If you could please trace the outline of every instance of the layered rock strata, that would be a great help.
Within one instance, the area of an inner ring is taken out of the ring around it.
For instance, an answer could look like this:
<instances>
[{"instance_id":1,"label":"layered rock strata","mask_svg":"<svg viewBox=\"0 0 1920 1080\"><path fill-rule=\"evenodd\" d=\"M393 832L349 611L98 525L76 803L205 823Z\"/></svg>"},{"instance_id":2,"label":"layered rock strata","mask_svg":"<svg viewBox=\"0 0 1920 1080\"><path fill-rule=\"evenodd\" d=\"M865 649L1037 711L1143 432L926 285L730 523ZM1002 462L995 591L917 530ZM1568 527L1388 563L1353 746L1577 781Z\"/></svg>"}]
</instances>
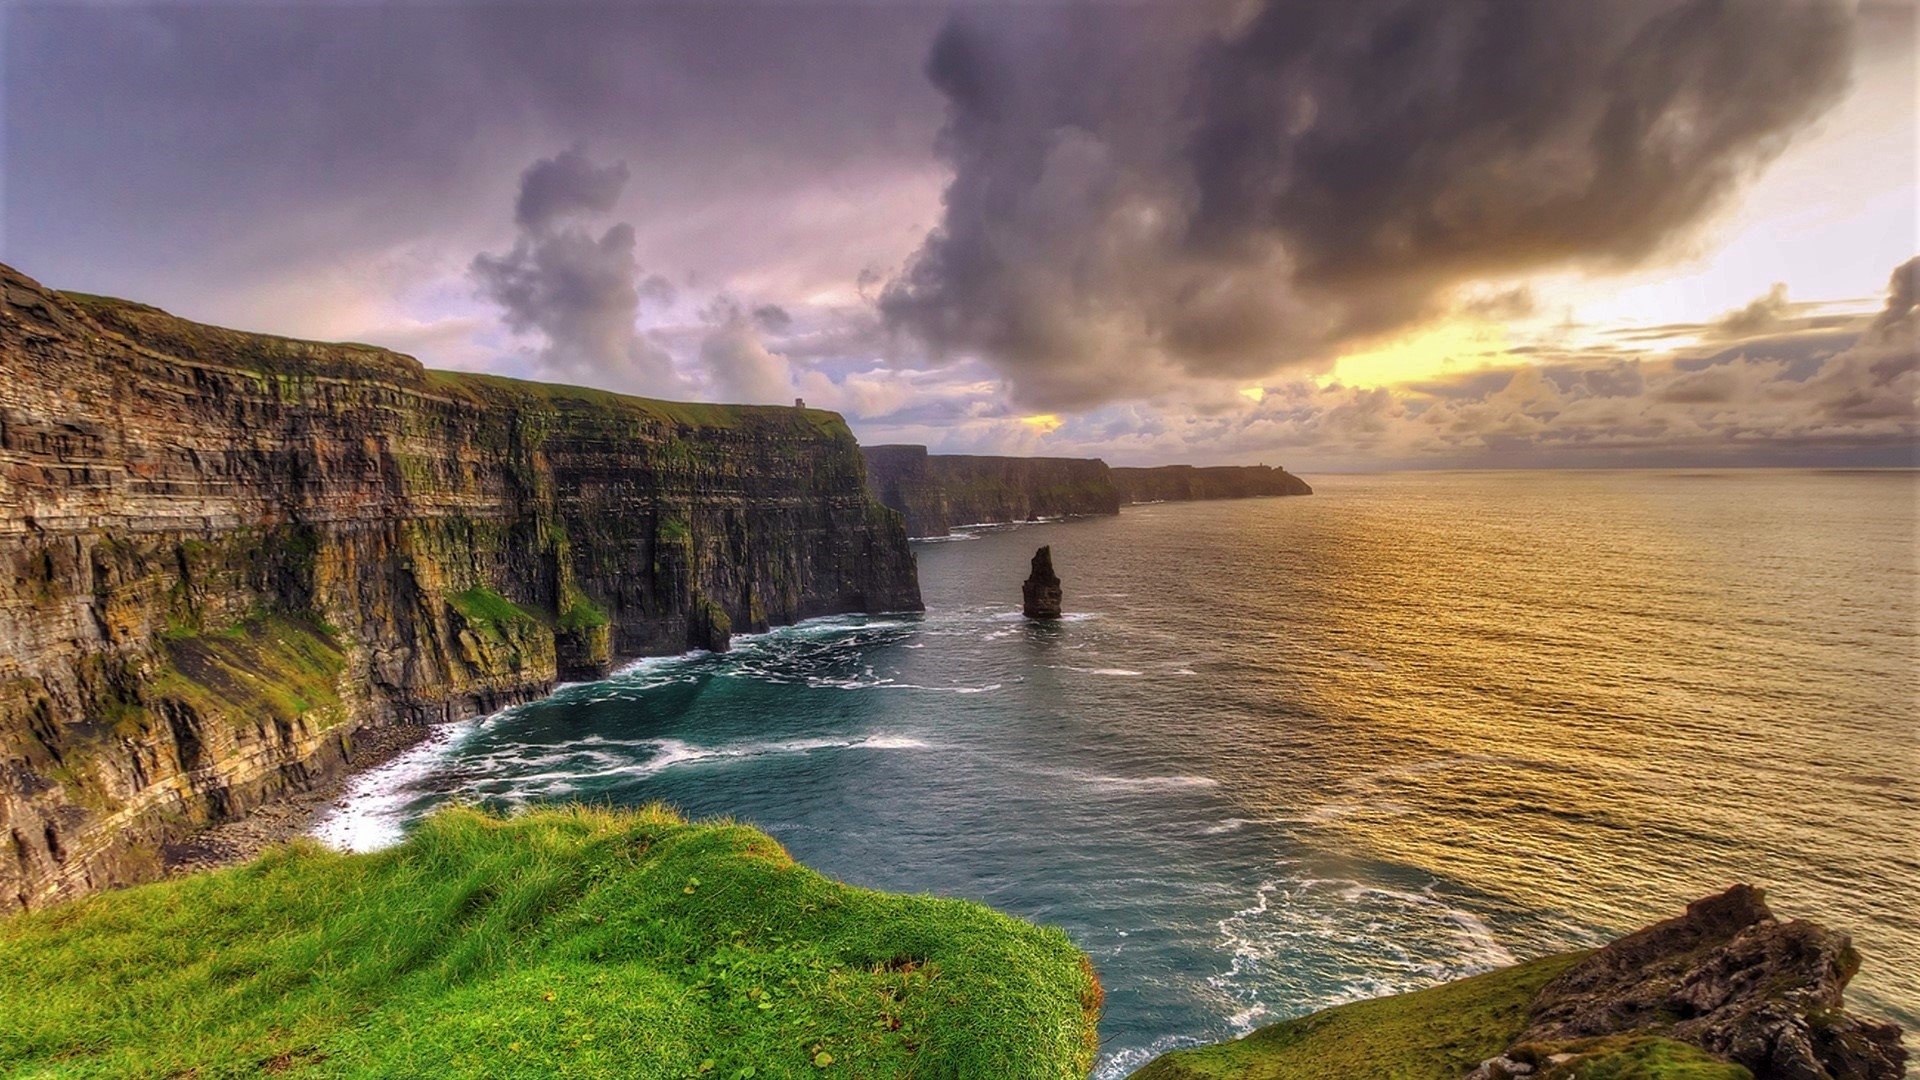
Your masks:
<instances>
[{"instance_id":1,"label":"layered rock strata","mask_svg":"<svg viewBox=\"0 0 1920 1080\"><path fill-rule=\"evenodd\" d=\"M1105 462L1098 459L929 454L923 445L878 445L864 448L869 488L877 500L901 513L912 537L943 536L959 525L1028 521L1034 519L1118 514L1121 501Z\"/></svg>"},{"instance_id":2,"label":"layered rock strata","mask_svg":"<svg viewBox=\"0 0 1920 1080\"><path fill-rule=\"evenodd\" d=\"M161 844L338 770L358 730L471 715L545 693L557 679L603 674L616 657L725 647L731 634L818 615L919 608L914 564L900 517L867 497L862 455L840 416L816 410L667 403L487 376L428 371L411 358L368 346L319 344L202 326L135 303L56 293L0 266L0 841L0 906L23 907L155 875Z\"/></svg>"},{"instance_id":3,"label":"layered rock strata","mask_svg":"<svg viewBox=\"0 0 1920 1080\"><path fill-rule=\"evenodd\" d=\"M1112 468L1099 459L930 454L920 445L878 445L864 448L869 488L875 498L904 516L910 537L945 537L955 526L1117 514L1123 504L1311 494L1313 488L1285 470L1262 465L1203 467L1184 465Z\"/></svg>"}]
</instances>

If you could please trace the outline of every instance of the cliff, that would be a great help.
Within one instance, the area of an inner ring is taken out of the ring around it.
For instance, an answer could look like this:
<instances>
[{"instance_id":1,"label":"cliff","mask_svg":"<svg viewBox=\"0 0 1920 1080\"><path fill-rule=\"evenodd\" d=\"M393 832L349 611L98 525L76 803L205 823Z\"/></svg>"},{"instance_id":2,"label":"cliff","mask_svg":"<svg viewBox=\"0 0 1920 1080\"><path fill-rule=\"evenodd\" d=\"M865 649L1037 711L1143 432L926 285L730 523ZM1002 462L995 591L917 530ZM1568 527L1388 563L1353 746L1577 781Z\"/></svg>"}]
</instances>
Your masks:
<instances>
[{"instance_id":1,"label":"cliff","mask_svg":"<svg viewBox=\"0 0 1920 1080\"><path fill-rule=\"evenodd\" d=\"M883 445L864 448L869 489L877 500L903 514L911 537L943 536L955 525L1021 521L1043 518L1118 514L1121 499L1107 465L1098 459L964 455L930 455L923 445Z\"/></svg>"},{"instance_id":2,"label":"cliff","mask_svg":"<svg viewBox=\"0 0 1920 1080\"><path fill-rule=\"evenodd\" d=\"M949 455L933 455L920 445L877 445L864 448L868 487L874 498L903 515L911 538L945 536L958 525L1026 521L1030 519L1118 514L1121 504L1312 494L1310 485L1283 470L1262 465L1205 467L1181 465L1111 468L1099 459Z\"/></svg>"},{"instance_id":3,"label":"cliff","mask_svg":"<svg viewBox=\"0 0 1920 1080\"><path fill-rule=\"evenodd\" d=\"M1313 1080L1329 1076L1390 1076L1410 1080L1862 1080L1901 1080L1906 1059L1898 1026L1857 1016L1846 1009L1842 993L1861 963L1847 936L1805 921L1778 921L1755 889L1743 885L1689 905L1684 914L1624 937L1596 951L1549 957L1418 992L1358 1002L1272 1025L1230 1042L1168 1053L1133 1075L1133 1080Z\"/></svg>"},{"instance_id":4,"label":"cliff","mask_svg":"<svg viewBox=\"0 0 1920 1080\"><path fill-rule=\"evenodd\" d=\"M1117 467L1112 470L1113 482L1125 503L1137 503L1241 498L1258 496L1311 495L1312 487L1283 469L1261 465L1198 467L1184 464L1152 467Z\"/></svg>"},{"instance_id":5,"label":"cliff","mask_svg":"<svg viewBox=\"0 0 1920 1080\"><path fill-rule=\"evenodd\" d=\"M621 1077L642 1080L882 1077L1084 1080L1093 1062L1100 990L1085 956L1061 933L954 899L879 893L834 882L796 863L772 838L740 824L689 824L660 809L619 812L581 808L536 810L504 821L464 809L432 815L403 846L373 855L346 855L299 843L248 866L105 894L66 908L0 921L0 1075L25 1076Z\"/></svg>"},{"instance_id":6,"label":"cliff","mask_svg":"<svg viewBox=\"0 0 1920 1080\"><path fill-rule=\"evenodd\" d=\"M728 634L817 615L919 607L913 561L899 517L867 498L859 447L838 415L813 410L664 403L575 388L426 370L413 359L368 346L320 344L201 326L138 304L54 292L0 266L0 825L0 903L19 908L155 875L162 843L339 769L360 729L456 717L544 694L558 678L597 675L617 656L725 646Z\"/></svg>"}]
</instances>

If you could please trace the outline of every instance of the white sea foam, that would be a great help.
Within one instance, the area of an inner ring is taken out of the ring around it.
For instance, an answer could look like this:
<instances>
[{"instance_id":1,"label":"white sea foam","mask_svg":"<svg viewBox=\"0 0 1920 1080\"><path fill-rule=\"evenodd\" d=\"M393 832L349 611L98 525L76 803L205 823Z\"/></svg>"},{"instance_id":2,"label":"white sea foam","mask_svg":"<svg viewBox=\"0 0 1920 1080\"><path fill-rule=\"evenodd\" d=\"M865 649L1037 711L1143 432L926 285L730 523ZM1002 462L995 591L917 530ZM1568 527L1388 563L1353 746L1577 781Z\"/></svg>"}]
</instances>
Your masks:
<instances>
[{"instance_id":1,"label":"white sea foam","mask_svg":"<svg viewBox=\"0 0 1920 1080\"><path fill-rule=\"evenodd\" d=\"M1161 1036L1146 1046L1124 1050L1100 1062L1090 1080L1122 1080L1158 1056L1184 1047L1200 1045L1204 1040L1186 1036Z\"/></svg>"},{"instance_id":2,"label":"white sea foam","mask_svg":"<svg viewBox=\"0 0 1920 1080\"><path fill-rule=\"evenodd\" d=\"M478 718L434 727L426 740L380 765L351 777L337 805L322 815L308 832L325 845L341 850L359 852L371 851L397 844L404 836L406 806L417 795L412 786L433 773L455 750L480 730L486 719Z\"/></svg>"},{"instance_id":3,"label":"white sea foam","mask_svg":"<svg viewBox=\"0 0 1920 1080\"><path fill-rule=\"evenodd\" d=\"M1229 959L1227 969L1208 978L1207 983L1232 1003L1232 1029L1243 1034L1274 1014L1263 995L1273 988L1298 982L1302 963L1328 963L1318 978L1332 987L1310 1001L1288 1000L1289 1012L1401 992L1515 963L1515 959L1484 919L1441 896L1432 885L1414 892L1341 878L1289 877L1261 882L1251 903L1216 924ZM1366 956L1362 966L1341 958Z\"/></svg>"},{"instance_id":4,"label":"white sea foam","mask_svg":"<svg viewBox=\"0 0 1920 1080\"><path fill-rule=\"evenodd\" d=\"M1038 769L1039 773L1110 789L1160 790L1205 788L1218 787L1218 781L1209 777L1194 775L1172 775L1137 777L1117 776L1070 769Z\"/></svg>"},{"instance_id":5,"label":"white sea foam","mask_svg":"<svg viewBox=\"0 0 1920 1080\"><path fill-rule=\"evenodd\" d=\"M695 763L811 753L827 750L865 749L870 750L917 750L932 749L934 745L916 737L884 733L877 733L860 738L817 738L777 741L754 741L701 748L676 739L656 739L657 754L646 762L628 766L628 770L638 775L650 775L673 767Z\"/></svg>"}]
</instances>

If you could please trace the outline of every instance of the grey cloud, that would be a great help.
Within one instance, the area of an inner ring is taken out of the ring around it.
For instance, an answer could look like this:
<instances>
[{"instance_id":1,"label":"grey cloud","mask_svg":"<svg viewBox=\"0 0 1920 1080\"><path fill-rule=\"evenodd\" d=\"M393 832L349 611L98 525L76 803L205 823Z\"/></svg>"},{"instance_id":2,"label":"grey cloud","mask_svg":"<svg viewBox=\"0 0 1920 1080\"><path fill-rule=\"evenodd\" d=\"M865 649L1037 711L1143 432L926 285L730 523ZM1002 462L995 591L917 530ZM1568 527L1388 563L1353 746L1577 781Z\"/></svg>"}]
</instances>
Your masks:
<instances>
[{"instance_id":1,"label":"grey cloud","mask_svg":"<svg viewBox=\"0 0 1920 1080\"><path fill-rule=\"evenodd\" d=\"M755 321L763 329L771 333L780 333L792 325L792 317L785 309L776 304L764 304L755 308L752 314Z\"/></svg>"},{"instance_id":2,"label":"grey cloud","mask_svg":"<svg viewBox=\"0 0 1920 1080\"><path fill-rule=\"evenodd\" d=\"M1740 386L1731 365L1723 364L1712 368L1680 374L1659 388L1652 396L1658 401L1681 404L1712 404L1730 402Z\"/></svg>"},{"instance_id":3,"label":"grey cloud","mask_svg":"<svg viewBox=\"0 0 1920 1080\"><path fill-rule=\"evenodd\" d=\"M716 304L710 317L714 320L699 346L700 361L720 400L753 404L782 404L790 402L795 396L791 367L786 357L770 350L761 336L759 324L753 316L731 303Z\"/></svg>"},{"instance_id":4,"label":"grey cloud","mask_svg":"<svg viewBox=\"0 0 1920 1080\"><path fill-rule=\"evenodd\" d=\"M544 373L566 377L591 376L632 392L667 395L681 388L669 355L639 332L637 324L643 291L654 278L643 278L634 254L635 236L631 224L614 224L597 237L579 224L555 224L564 215L611 207L627 174L624 164L597 167L572 150L537 163L525 172L515 210L521 232L510 251L499 254L482 253L472 261L470 271L483 296L500 306L505 323L517 333L541 335L546 341L538 357Z\"/></svg>"},{"instance_id":5,"label":"grey cloud","mask_svg":"<svg viewBox=\"0 0 1920 1080\"><path fill-rule=\"evenodd\" d=\"M598 166L588 159L583 147L576 145L551 158L539 160L523 173L515 206L515 221L521 228L536 230L544 229L560 217L581 213L605 213L611 210L631 175L625 161Z\"/></svg>"},{"instance_id":6,"label":"grey cloud","mask_svg":"<svg viewBox=\"0 0 1920 1080\"><path fill-rule=\"evenodd\" d=\"M1713 323L1709 330L1716 336L1730 338L1741 338L1777 329L1785 323L1792 311L1786 283L1780 282L1774 284L1767 293L1739 309L1728 313Z\"/></svg>"},{"instance_id":7,"label":"grey cloud","mask_svg":"<svg viewBox=\"0 0 1920 1080\"><path fill-rule=\"evenodd\" d=\"M1184 376L1242 377L1322 361L1343 345L1403 328L1439 311L1447 291L1464 282L1570 264L1614 268L1644 260L1681 235L1840 95L1849 77L1851 8L1842 0L1615 0L1594 4L1482 0L1270 0L1241 25L1230 6L1088 12L1026 9L955 17L931 49L927 72L950 106L939 147L954 169L942 221L880 301L888 318L946 354L982 354L1000 367L1020 400L1041 407L1077 407L1154 392Z\"/></svg>"}]
</instances>

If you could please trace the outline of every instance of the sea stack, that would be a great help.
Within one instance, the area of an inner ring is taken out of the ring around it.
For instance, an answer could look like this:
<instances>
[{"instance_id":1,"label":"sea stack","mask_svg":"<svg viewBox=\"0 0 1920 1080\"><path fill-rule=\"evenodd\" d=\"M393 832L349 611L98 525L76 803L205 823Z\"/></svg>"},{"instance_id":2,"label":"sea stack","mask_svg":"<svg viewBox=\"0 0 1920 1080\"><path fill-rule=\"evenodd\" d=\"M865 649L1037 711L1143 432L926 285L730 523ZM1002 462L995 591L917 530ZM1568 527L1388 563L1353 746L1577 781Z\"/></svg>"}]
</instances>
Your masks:
<instances>
[{"instance_id":1,"label":"sea stack","mask_svg":"<svg viewBox=\"0 0 1920 1080\"><path fill-rule=\"evenodd\" d=\"M1062 613L1062 591L1061 582L1053 568L1049 546L1041 546L1033 557L1030 577L1023 583L1023 612L1028 619L1058 620Z\"/></svg>"}]
</instances>

